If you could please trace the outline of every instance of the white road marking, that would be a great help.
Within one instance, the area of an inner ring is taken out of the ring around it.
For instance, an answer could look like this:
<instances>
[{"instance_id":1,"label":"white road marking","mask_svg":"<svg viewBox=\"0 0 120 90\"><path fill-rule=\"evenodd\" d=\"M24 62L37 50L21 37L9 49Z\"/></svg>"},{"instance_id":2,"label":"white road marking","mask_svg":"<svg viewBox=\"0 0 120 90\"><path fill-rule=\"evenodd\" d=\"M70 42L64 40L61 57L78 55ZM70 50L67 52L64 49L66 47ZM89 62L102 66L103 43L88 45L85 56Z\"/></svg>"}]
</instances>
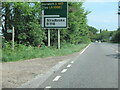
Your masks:
<instances>
[{"instance_id":1,"label":"white road marking","mask_svg":"<svg viewBox=\"0 0 120 90\"><path fill-rule=\"evenodd\" d=\"M116 49L112 48L110 49L114 50Z\"/></svg>"},{"instance_id":2,"label":"white road marking","mask_svg":"<svg viewBox=\"0 0 120 90\"><path fill-rule=\"evenodd\" d=\"M44 88L51 88L51 86L47 86Z\"/></svg>"},{"instance_id":3,"label":"white road marking","mask_svg":"<svg viewBox=\"0 0 120 90\"><path fill-rule=\"evenodd\" d=\"M58 81L61 76L56 76L53 81Z\"/></svg>"},{"instance_id":4,"label":"white road marking","mask_svg":"<svg viewBox=\"0 0 120 90\"><path fill-rule=\"evenodd\" d=\"M119 53L117 50L116 53Z\"/></svg>"},{"instance_id":5,"label":"white road marking","mask_svg":"<svg viewBox=\"0 0 120 90\"><path fill-rule=\"evenodd\" d=\"M66 66L69 67L67 68L71 67L71 64L70 64Z\"/></svg>"},{"instance_id":6,"label":"white road marking","mask_svg":"<svg viewBox=\"0 0 120 90\"><path fill-rule=\"evenodd\" d=\"M74 61L71 61L71 63L74 63Z\"/></svg>"},{"instance_id":7,"label":"white road marking","mask_svg":"<svg viewBox=\"0 0 120 90\"><path fill-rule=\"evenodd\" d=\"M80 51L80 56L83 52L84 53L85 50L84 49L81 53Z\"/></svg>"},{"instance_id":8,"label":"white road marking","mask_svg":"<svg viewBox=\"0 0 120 90\"><path fill-rule=\"evenodd\" d=\"M89 44L85 49L80 52L80 55L85 52L85 50L91 45Z\"/></svg>"},{"instance_id":9,"label":"white road marking","mask_svg":"<svg viewBox=\"0 0 120 90\"><path fill-rule=\"evenodd\" d=\"M63 73L67 71L67 69L64 69L60 72Z\"/></svg>"}]
</instances>

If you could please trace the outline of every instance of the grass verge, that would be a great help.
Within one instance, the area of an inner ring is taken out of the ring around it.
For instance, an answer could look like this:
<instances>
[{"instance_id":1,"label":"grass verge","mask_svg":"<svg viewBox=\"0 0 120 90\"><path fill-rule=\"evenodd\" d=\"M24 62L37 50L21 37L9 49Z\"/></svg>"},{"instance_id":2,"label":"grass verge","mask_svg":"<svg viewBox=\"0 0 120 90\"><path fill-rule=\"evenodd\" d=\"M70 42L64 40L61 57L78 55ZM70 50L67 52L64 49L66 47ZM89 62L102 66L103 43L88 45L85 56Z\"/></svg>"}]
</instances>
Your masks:
<instances>
[{"instance_id":1,"label":"grass verge","mask_svg":"<svg viewBox=\"0 0 120 90\"><path fill-rule=\"evenodd\" d=\"M36 58L40 58L52 56L61 56L70 54L81 51L81 50L87 46L88 44L70 45L72 44L63 44L61 49L58 49L54 47L43 47L39 48L35 47L30 47L29 45L29 47L22 45L17 46L14 51L9 48L7 48L3 49L2 54L3 52L2 58L2 62L8 62L15 61L24 60Z\"/></svg>"}]
</instances>

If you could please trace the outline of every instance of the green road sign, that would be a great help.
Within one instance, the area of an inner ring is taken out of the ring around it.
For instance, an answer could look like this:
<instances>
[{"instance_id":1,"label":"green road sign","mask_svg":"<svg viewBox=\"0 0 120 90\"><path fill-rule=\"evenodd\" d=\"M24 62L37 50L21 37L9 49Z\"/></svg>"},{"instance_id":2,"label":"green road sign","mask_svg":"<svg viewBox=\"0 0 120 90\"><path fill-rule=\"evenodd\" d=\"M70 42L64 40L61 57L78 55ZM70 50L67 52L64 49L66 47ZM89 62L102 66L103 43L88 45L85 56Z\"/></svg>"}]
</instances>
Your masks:
<instances>
[{"instance_id":1,"label":"green road sign","mask_svg":"<svg viewBox=\"0 0 120 90\"><path fill-rule=\"evenodd\" d=\"M67 2L42 2L42 28L67 28L67 10L68 10L67 6Z\"/></svg>"}]
</instances>

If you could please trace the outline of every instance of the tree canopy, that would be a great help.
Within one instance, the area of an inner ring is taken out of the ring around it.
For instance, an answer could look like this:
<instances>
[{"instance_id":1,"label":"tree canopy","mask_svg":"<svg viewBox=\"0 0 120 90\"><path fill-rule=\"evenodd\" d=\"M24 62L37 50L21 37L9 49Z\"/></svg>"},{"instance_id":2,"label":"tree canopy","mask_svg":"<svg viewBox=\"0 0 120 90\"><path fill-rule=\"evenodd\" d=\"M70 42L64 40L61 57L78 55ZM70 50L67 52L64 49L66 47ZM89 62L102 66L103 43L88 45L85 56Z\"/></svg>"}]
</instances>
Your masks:
<instances>
[{"instance_id":1,"label":"tree canopy","mask_svg":"<svg viewBox=\"0 0 120 90\"><path fill-rule=\"evenodd\" d=\"M2 4L2 8L4 20L5 25L2 25L2 30L4 38L5 36L5 41L11 41L11 33L8 33L7 30L12 28L13 25L15 28L15 42L19 44L22 44L35 46L39 44L43 45L47 45L47 30L41 28L41 3L35 2L30 3L26 2L3 2ZM83 6L83 2L76 2L78 3L73 2L69 2L68 5L68 28L66 29L61 29L61 41L64 43L69 43L73 44L86 43L91 41L95 41L98 37L97 34L98 30L95 28L91 26L88 26L87 21L87 15L91 12L85 11L85 10ZM51 45L53 45L57 44L57 30L51 30ZM99 39L106 38L105 41L109 35L109 34L106 33L109 31L102 31L100 36Z\"/></svg>"}]
</instances>

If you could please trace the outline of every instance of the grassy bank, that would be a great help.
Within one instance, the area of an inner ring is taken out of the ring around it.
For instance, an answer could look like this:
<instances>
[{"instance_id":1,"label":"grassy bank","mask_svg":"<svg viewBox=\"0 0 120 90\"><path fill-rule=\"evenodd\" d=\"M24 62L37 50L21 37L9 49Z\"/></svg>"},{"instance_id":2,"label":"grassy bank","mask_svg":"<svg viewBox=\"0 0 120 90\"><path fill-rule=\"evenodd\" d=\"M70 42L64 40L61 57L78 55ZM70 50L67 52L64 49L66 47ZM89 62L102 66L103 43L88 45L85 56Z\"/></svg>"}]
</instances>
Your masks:
<instances>
[{"instance_id":1,"label":"grassy bank","mask_svg":"<svg viewBox=\"0 0 120 90\"><path fill-rule=\"evenodd\" d=\"M73 52L77 52L79 51L86 47L88 44L70 45L72 44L63 44L61 49L58 49L54 47L43 47L39 48L35 47L30 47L29 45L29 47L22 45L18 45L16 46L14 51L12 50L10 49L12 48L6 47L8 48L3 48L2 55L2 62L7 62L14 61L23 60L36 58L40 58L52 56L60 56L75 53Z\"/></svg>"}]
</instances>

